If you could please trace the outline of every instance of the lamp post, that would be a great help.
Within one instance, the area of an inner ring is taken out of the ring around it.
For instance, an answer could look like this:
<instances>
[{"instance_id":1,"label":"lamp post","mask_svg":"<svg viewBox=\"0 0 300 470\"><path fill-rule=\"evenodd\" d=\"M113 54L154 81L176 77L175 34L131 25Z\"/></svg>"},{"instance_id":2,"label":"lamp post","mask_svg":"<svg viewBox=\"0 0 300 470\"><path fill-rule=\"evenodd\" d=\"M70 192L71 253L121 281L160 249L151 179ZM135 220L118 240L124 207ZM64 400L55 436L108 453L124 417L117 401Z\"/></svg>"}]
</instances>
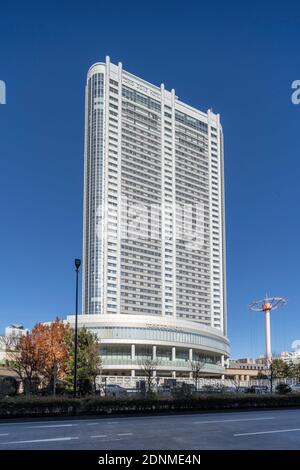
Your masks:
<instances>
[{"instance_id":1,"label":"lamp post","mask_svg":"<svg viewBox=\"0 0 300 470\"><path fill-rule=\"evenodd\" d=\"M75 317L75 321L74 342L74 381L73 385L74 389L73 390L74 398L76 398L77 394L77 366L78 356L77 352L78 346L77 348L78 336L78 281L79 269L81 264L81 260L79 259L75 259L76 282L76 302Z\"/></svg>"}]
</instances>

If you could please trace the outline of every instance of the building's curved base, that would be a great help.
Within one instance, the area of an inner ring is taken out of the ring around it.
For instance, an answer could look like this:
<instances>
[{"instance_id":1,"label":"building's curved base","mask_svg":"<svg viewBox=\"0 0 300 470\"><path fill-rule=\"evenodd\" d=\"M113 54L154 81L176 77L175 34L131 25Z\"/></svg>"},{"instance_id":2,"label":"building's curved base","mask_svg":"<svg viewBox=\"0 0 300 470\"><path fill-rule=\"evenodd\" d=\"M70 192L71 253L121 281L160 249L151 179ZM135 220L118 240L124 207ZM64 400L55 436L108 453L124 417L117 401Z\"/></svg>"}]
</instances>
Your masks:
<instances>
[{"instance_id":1,"label":"building's curved base","mask_svg":"<svg viewBox=\"0 0 300 470\"><path fill-rule=\"evenodd\" d=\"M122 315L78 315L78 328L85 326L91 331L97 334L100 342L103 375L120 376L143 376L147 367L152 367L154 375L166 377L191 377L192 363L197 362L201 367L201 376L212 377L219 377L224 374L224 364L229 354L229 340L217 329L208 327L195 322L183 320L168 316L162 317L120 314ZM67 321L73 326L75 320L75 316L68 316Z\"/></svg>"}]
</instances>

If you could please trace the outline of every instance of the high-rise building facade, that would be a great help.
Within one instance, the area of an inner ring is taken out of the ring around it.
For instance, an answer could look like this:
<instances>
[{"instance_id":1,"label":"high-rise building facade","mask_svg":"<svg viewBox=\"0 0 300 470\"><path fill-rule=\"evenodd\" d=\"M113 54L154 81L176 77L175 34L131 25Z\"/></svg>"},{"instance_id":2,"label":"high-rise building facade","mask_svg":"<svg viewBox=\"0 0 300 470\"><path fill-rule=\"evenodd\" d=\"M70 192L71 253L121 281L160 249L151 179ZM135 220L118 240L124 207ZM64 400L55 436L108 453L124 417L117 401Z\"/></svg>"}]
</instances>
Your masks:
<instances>
[{"instance_id":1,"label":"high-rise building facade","mask_svg":"<svg viewBox=\"0 0 300 470\"><path fill-rule=\"evenodd\" d=\"M107 57L106 62L93 64L88 73L86 91L84 196L83 283L83 314L79 321L98 332L101 344L104 367L108 372L134 375L141 368L142 360L150 354L156 362L158 372L185 375L190 369L190 360L201 359L206 365L203 370L209 375L222 374L224 359L229 355L229 343L227 338L226 303L223 135L219 116L210 111L206 113L197 110L179 100L174 90L168 92L163 85L157 87L123 70L122 64L113 65Z\"/></svg>"}]
</instances>

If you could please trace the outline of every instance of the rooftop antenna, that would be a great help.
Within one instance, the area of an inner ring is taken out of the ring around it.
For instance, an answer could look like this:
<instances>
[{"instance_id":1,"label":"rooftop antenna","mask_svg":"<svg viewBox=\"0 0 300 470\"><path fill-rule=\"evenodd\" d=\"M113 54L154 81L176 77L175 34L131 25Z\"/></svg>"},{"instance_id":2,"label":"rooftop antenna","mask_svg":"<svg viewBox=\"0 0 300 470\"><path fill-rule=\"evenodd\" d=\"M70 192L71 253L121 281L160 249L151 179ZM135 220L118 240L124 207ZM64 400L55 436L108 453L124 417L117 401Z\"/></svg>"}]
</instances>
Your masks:
<instances>
[{"instance_id":1,"label":"rooftop antenna","mask_svg":"<svg viewBox=\"0 0 300 470\"><path fill-rule=\"evenodd\" d=\"M270 319L270 315L271 311L278 309L282 307L287 303L287 299L282 297L269 297L267 293L265 298L261 300L255 301L248 306L253 311L260 312L264 312L265 316L265 333L266 351L265 355L266 359L266 365L269 366L272 361L271 342Z\"/></svg>"}]
</instances>

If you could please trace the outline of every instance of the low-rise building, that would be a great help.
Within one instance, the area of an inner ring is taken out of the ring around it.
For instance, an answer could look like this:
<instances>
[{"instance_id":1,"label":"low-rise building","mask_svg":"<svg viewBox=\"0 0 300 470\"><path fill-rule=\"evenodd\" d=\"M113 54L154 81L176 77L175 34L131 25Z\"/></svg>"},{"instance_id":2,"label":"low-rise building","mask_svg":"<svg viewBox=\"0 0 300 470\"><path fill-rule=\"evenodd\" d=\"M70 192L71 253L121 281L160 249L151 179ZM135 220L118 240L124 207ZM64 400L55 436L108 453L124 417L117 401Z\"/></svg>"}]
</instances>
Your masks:
<instances>
[{"instance_id":1,"label":"low-rise building","mask_svg":"<svg viewBox=\"0 0 300 470\"><path fill-rule=\"evenodd\" d=\"M10 339L14 338L19 337L26 334L29 330L24 327L23 325L19 324L13 324L5 328L5 334L2 336L0 336L0 364L4 364L7 358L7 343L8 345Z\"/></svg>"},{"instance_id":2,"label":"low-rise building","mask_svg":"<svg viewBox=\"0 0 300 470\"><path fill-rule=\"evenodd\" d=\"M291 352L281 352L279 356L280 359L289 364L299 364L300 362L300 348L298 348Z\"/></svg>"},{"instance_id":3,"label":"low-rise building","mask_svg":"<svg viewBox=\"0 0 300 470\"><path fill-rule=\"evenodd\" d=\"M234 360L229 360L229 364L225 372L225 379L231 379L244 381L248 381L257 379L262 374L267 373L263 358L254 359L250 358L244 358L240 359Z\"/></svg>"}]
</instances>

